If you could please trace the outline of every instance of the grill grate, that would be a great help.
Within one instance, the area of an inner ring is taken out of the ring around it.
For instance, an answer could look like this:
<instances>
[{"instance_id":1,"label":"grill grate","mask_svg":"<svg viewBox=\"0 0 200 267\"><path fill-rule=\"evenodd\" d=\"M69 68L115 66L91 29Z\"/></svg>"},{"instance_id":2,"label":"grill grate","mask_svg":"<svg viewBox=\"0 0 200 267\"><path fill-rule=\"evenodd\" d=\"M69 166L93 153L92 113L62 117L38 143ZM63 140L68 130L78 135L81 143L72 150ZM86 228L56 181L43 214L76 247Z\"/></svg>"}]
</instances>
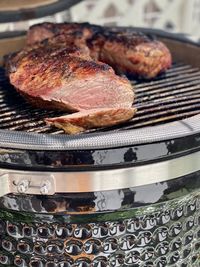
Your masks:
<instances>
[{"instance_id":1,"label":"grill grate","mask_svg":"<svg viewBox=\"0 0 200 267\"><path fill-rule=\"evenodd\" d=\"M124 130L160 124L187 118L200 113L200 69L190 67L191 66L180 63L174 63L171 69L156 79L150 82L146 81L140 82L131 81L134 85L136 94L135 104L133 105L138 109L136 116L130 121L120 126L116 126L102 129L88 131L87 133L91 132L112 131ZM63 131L46 125L43 120L47 117L59 116L67 113L59 111L48 111L35 108L30 105L14 90L5 77L3 69L0 69L0 129L31 132L55 134L63 133Z\"/></svg>"}]
</instances>

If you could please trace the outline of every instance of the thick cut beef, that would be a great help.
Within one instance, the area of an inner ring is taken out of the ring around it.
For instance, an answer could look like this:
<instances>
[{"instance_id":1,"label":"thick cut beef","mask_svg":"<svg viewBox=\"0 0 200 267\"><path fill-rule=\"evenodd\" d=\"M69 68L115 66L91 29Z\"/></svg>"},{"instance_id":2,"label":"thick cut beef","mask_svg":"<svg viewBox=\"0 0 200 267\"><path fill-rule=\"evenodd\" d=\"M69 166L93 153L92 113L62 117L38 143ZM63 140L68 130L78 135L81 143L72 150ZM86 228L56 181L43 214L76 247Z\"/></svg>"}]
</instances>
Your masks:
<instances>
[{"instance_id":1,"label":"thick cut beef","mask_svg":"<svg viewBox=\"0 0 200 267\"><path fill-rule=\"evenodd\" d=\"M134 108L100 108L98 109L94 109L83 111L77 112L70 115L63 116L55 118L50 118L46 119L46 121L49 125L53 125L64 130L66 133L71 134L76 134L84 131L88 129L95 128L111 126L122 123L132 118L134 115L136 111Z\"/></svg>"},{"instance_id":2,"label":"thick cut beef","mask_svg":"<svg viewBox=\"0 0 200 267\"><path fill-rule=\"evenodd\" d=\"M75 46L67 46L66 44L70 40L66 40L64 45L65 36L57 36L52 39L46 40L30 49L28 48L14 55L10 60L8 68L10 80L17 90L30 102L34 105L40 107L70 111L80 111L77 114L65 116L66 124L69 116L69 121L74 128L77 122L77 128L87 129L93 127L100 127L104 125L113 125L128 120L133 116L134 112L132 105L134 98L133 89L129 81L125 78L120 77L116 75L111 67L106 64L100 62L96 62L92 60L87 52L84 48ZM75 131L71 130L68 122L68 127L62 127L69 133L80 132L80 129ZM59 118L46 120L51 121L56 125L59 126ZM62 39L62 43L58 41ZM55 122L58 120L57 125Z\"/></svg>"},{"instance_id":3,"label":"thick cut beef","mask_svg":"<svg viewBox=\"0 0 200 267\"><path fill-rule=\"evenodd\" d=\"M49 48L53 47L54 51L56 47L60 47L73 49L73 47L78 48L80 51L81 49L81 56L86 55L84 56L89 56L91 60L90 53L90 51L85 42L85 38L82 31L74 31L73 33L67 34L59 34L52 37L53 38L46 39L39 43L36 43L35 46L36 48L40 46L48 46ZM32 49L32 46L30 46L30 49Z\"/></svg>"},{"instance_id":4,"label":"thick cut beef","mask_svg":"<svg viewBox=\"0 0 200 267\"><path fill-rule=\"evenodd\" d=\"M97 59L110 65L114 68L121 73L125 73L134 75L138 77L149 79L156 77L159 73L163 72L171 66L172 61L170 52L167 48L163 43L156 40L152 40L143 34L130 31L125 31L123 32L119 31L111 32L99 33L93 36L88 42L90 50L91 56Z\"/></svg>"},{"instance_id":5,"label":"thick cut beef","mask_svg":"<svg viewBox=\"0 0 200 267\"><path fill-rule=\"evenodd\" d=\"M86 39L90 38L97 32L101 31L101 27L96 25L92 25L88 23L54 23L47 22L39 24L38 24L31 26L27 33L27 44L30 45L43 41L45 39L50 38L56 35L63 34L72 34L75 32L81 32L84 39Z\"/></svg>"},{"instance_id":6,"label":"thick cut beef","mask_svg":"<svg viewBox=\"0 0 200 267\"><path fill-rule=\"evenodd\" d=\"M130 74L147 79L156 77L160 73L164 71L171 66L172 61L170 52L165 45L161 42L154 40L146 35L132 30L115 30L85 23L80 24L76 23L63 23L59 24L47 23L32 26L28 32L27 39L27 43L31 44L53 36L58 33L67 34L72 34L77 31L82 32L82 43L86 42L84 46L88 46L90 50L90 54L93 59L99 60L112 66L116 71Z\"/></svg>"},{"instance_id":7,"label":"thick cut beef","mask_svg":"<svg viewBox=\"0 0 200 267\"><path fill-rule=\"evenodd\" d=\"M79 35L76 35L78 42L70 39L71 35L59 35L35 45L31 48L28 47L11 57L7 66L11 82L20 93L30 102L35 106L74 112L75 111L80 111L76 113L59 118L55 118L47 119L46 122L63 129L68 133L78 133L90 128L114 125L128 120L134 115L135 111L132 107L134 96L133 89L129 81L125 78L120 77L116 75L111 67L106 64L91 60L87 47L83 46L79 39Z\"/></svg>"},{"instance_id":8,"label":"thick cut beef","mask_svg":"<svg viewBox=\"0 0 200 267\"><path fill-rule=\"evenodd\" d=\"M73 32L73 34L62 34L51 37L53 38L43 40L42 42L33 44L34 45L24 47L24 49L18 52L8 55L7 59L5 63L6 69L9 73L15 72L17 67L22 63L22 61L27 63L26 69L30 65L28 61L31 60L35 62L39 60L44 66L45 64L44 60L54 57L58 54L62 54L69 55L81 58L91 60L90 52L84 41L82 37L82 32ZM33 66L36 68L38 66Z\"/></svg>"}]
</instances>

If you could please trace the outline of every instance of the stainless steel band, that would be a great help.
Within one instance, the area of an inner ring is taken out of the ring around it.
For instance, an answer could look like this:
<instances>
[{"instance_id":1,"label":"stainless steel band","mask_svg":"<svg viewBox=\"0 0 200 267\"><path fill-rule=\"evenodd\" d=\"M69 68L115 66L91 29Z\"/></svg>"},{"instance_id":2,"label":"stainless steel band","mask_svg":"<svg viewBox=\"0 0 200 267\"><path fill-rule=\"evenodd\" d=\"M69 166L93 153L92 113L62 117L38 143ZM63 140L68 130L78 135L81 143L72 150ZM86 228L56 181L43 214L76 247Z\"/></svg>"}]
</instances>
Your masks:
<instances>
[{"instance_id":1,"label":"stainless steel band","mask_svg":"<svg viewBox=\"0 0 200 267\"><path fill-rule=\"evenodd\" d=\"M100 171L74 172L38 172L18 171L14 171L3 169L1 169L0 184L0 197L10 193L33 194L37 194L52 195L56 193L79 193L122 189L151 184L154 183L167 181L196 172L200 170L200 151L178 158L156 163L149 164L144 166L140 166L120 169Z\"/></svg>"}]
</instances>

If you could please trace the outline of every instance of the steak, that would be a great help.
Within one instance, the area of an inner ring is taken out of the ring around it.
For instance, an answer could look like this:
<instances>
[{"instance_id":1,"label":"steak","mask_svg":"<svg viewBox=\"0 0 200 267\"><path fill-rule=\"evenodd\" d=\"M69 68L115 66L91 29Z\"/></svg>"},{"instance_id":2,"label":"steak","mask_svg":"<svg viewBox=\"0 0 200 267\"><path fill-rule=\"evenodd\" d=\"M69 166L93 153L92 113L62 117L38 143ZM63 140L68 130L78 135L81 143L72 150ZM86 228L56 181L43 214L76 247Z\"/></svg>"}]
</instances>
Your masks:
<instances>
[{"instance_id":1,"label":"steak","mask_svg":"<svg viewBox=\"0 0 200 267\"><path fill-rule=\"evenodd\" d=\"M59 35L33 46L32 49L27 48L12 56L7 67L8 69L10 81L20 93L30 102L35 106L53 109L56 109L73 112L78 111L78 113L64 116L65 124L59 122L64 118L47 119L48 123L53 123L57 126L62 125L65 131L69 133L79 132L92 127L98 127L112 125L128 120L135 114L132 105L134 98L134 94L132 86L127 79L116 75L111 67L104 63L92 60L86 48L80 43L79 47L75 45L72 46L69 38L65 35Z\"/></svg>"},{"instance_id":2,"label":"steak","mask_svg":"<svg viewBox=\"0 0 200 267\"><path fill-rule=\"evenodd\" d=\"M43 23L34 25L30 27L27 33L27 44L30 45L40 42L44 40L52 37L56 35L65 34L72 34L76 32L82 33L82 35L84 39L88 39L92 37L95 33L101 31L103 27L95 25L92 25L88 23L55 23L45 22Z\"/></svg>"},{"instance_id":3,"label":"steak","mask_svg":"<svg viewBox=\"0 0 200 267\"><path fill-rule=\"evenodd\" d=\"M122 73L130 74L140 78L151 79L155 77L160 73L165 71L170 67L172 62L171 55L167 47L163 43L156 40L152 40L143 34L130 31L125 31L123 32L119 31L111 32L105 32L102 36L102 33L95 34L92 38L88 40L88 44L91 52L91 56L96 59L106 63L113 67L117 72Z\"/></svg>"},{"instance_id":4,"label":"steak","mask_svg":"<svg viewBox=\"0 0 200 267\"><path fill-rule=\"evenodd\" d=\"M76 134L84 131L88 129L95 128L111 126L122 123L130 119L135 115L136 109L132 108L97 108L99 109L94 109L83 111L77 112L70 115L63 116L55 118L50 118L46 119L47 124L63 129L66 133L71 134Z\"/></svg>"},{"instance_id":5,"label":"steak","mask_svg":"<svg viewBox=\"0 0 200 267\"><path fill-rule=\"evenodd\" d=\"M62 23L58 24L50 23L44 23L42 24L35 25L30 28L27 35L27 42L29 45L43 40L46 38L52 37L58 34L72 34L78 31L82 34L82 41L90 50L90 54L93 59L101 61L110 65L119 73L125 73L147 79L151 79L155 77L160 73L163 72L171 66L172 62L171 55L167 47L163 43L153 39L142 33L131 30L114 30L111 28L105 28L87 23Z\"/></svg>"}]
</instances>

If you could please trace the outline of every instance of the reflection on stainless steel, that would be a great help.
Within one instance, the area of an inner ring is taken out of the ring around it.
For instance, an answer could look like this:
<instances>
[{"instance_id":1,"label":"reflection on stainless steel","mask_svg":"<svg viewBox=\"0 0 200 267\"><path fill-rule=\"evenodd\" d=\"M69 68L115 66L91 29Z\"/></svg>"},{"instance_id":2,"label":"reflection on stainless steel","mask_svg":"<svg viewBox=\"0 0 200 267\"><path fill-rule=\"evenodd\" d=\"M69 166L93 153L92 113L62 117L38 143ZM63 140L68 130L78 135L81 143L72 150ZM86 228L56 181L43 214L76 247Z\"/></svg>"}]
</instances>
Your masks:
<instances>
[{"instance_id":1,"label":"reflection on stainless steel","mask_svg":"<svg viewBox=\"0 0 200 267\"><path fill-rule=\"evenodd\" d=\"M145 188L143 188L143 187L135 192L135 201L138 202L151 203L153 200L153 202L157 202L160 199L164 192L168 187L167 183L165 182L162 183L158 183L149 185L149 189L147 192Z\"/></svg>"},{"instance_id":2,"label":"reflection on stainless steel","mask_svg":"<svg viewBox=\"0 0 200 267\"><path fill-rule=\"evenodd\" d=\"M95 192L94 193L95 198L94 202L99 210L107 210L120 209L122 205L122 203L124 199L124 194L123 190L116 190L118 191L111 190L113 191Z\"/></svg>"},{"instance_id":3,"label":"reflection on stainless steel","mask_svg":"<svg viewBox=\"0 0 200 267\"><path fill-rule=\"evenodd\" d=\"M1 196L10 193L18 193L18 184L25 181L30 184L24 193L29 194L41 194L42 183L45 181L51 185L46 195L58 193L70 193L91 192L120 189L133 187L167 181L196 172L200 170L200 152L196 152L191 154L181 157L165 161L134 167L110 170L100 171L64 172L34 172L2 170L1 177Z\"/></svg>"}]
</instances>

